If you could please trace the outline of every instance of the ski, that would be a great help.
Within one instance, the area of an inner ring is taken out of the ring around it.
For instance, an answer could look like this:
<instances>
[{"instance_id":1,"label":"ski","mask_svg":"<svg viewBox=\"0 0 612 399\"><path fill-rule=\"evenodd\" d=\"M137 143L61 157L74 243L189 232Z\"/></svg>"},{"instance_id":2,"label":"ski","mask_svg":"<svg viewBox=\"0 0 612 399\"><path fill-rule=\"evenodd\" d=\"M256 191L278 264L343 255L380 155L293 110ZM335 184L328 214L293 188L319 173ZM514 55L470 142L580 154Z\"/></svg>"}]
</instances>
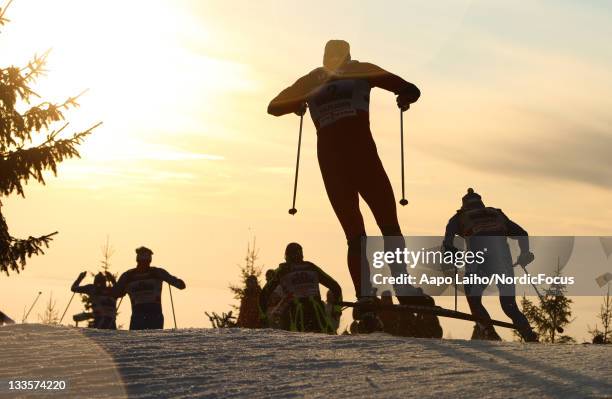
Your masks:
<instances>
[{"instance_id":1,"label":"ski","mask_svg":"<svg viewBox=\"0 0 612 399\"><path fill-rule=\"evenodd\" d=\"M471 314L443 308L439 306L407 305L395 304L391 305L377 304L360 304L353 302L341 302L340 305L347 307L361 307L362 309L373 310L378 310L399 311L397 312L407 311L413 313L419 313L432 314L438 316L483 323L506 328L517 329L517 327L512 323L491 319L485 319L476 317Z\"/></svg>"}]
</instances>

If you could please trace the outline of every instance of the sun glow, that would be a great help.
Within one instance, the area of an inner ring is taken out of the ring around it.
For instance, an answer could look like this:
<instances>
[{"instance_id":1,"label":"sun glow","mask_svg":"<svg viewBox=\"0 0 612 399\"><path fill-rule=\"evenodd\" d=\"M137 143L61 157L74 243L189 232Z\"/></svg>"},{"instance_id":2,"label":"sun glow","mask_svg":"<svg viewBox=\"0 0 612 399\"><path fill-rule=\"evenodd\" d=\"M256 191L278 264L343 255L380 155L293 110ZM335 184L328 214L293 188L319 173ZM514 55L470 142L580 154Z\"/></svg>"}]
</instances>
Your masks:
<instances>
[{"instance_id":1,"label":"sun glow","mask_svg":"<svg viewBox=\"0 0 612 399\"><path fill-rule=\"evenodd\" d=\"M73 0L60 0L52 2L37 2L37 12L27 12L28 2L15 2L8 33L19 37L20 45L10 49L20 62L25 62L36 52L52 49L48 62L49 74L35 87L44 97L59 101L86 88L90 90L80 99L82 108L69 114L72 130L86 127L100 120L104 122L103 132L87 140L81 148L84 155L98 159L121 159L133 154L135 159L152 158L182 160L211 159L208 155L196 153L184 155L178 148L146 145L148 138L155 137L157 143L166 141L163 136L186 132L202 131L202 113L213 112L215 98L229 91L247 89L251 86L246 67L230 61L216 58L205 53L211 34L184 10L171 1L145 1L141 0L93 2ZM137 153L116 152L126 139L138 149ZM27 34L26 30L34 26L40 35ZM187 43L199 43L195 52Z\"/></svg>"}]
</instances>

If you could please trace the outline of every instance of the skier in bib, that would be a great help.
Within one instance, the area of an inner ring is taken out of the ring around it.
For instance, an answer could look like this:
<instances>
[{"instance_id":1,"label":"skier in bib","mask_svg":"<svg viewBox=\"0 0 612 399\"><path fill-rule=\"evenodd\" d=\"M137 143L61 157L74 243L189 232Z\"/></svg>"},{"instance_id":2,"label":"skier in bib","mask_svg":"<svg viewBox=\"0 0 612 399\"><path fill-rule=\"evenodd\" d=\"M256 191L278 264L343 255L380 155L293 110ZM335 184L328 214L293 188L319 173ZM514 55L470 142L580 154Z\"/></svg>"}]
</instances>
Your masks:
<instances>
[{"instance_id":1,"label":"skier in bib","mask_svg":"<svg viewBox=\"0 0 612 399\"><path fill-rule=\"evenodd\" d=\"M330 40L325 47L323 66L315 69L284 90L269 104L268 113L277 116L293 113L303 115L308 107L317 131L317 152L319 165L328 197L345 234L348 246L347 261L358 301L363 302L373 301L369 271L362 263L361 240L366 235L363 217L359 208L359 195L363 198L371 210L383 235L394 239L385 240L385 249L403 248L404 244L398 219L393 190L378 154L370 129L369 116L370 90L377 87L393 92L397 97L397 103L402 112L419 99L420 91L415 85L373 64L351 60L349 43L341 40ZM401 303L411 304L434 305L433 299L410 285L395 286L395 293ZM406 264L390 264L391 272L395 277L406 272ZM442 335L436 318L433 322L433 336ZM361 319L363 315L357 308L353 318Z\"/></svg>"},{"instance_id":2,"label":"skier in bib","mask_svg":"<svg viewBox=\"0 0 612 399\"><path fill-rule=\"evenodd\" d=\"M282 287L282 291L286 305L280 319L280 329L292 331L330 333L335 331L333 321L328 319L325 306L321 299L319 283L332 291L335 302L335 311L339 310L338 305L342 300L342 292L339 284L316 265L304 260L302 247L296 243L291 243L286 247L285 256L286 262L280 264L274 275L264 288L260 300L261 308L267 311L269 295L277 290L278 285Z\"/></svg>"},{"instance_id":3,"label":"skier in bib","mask_svg":"<svg viewBox=\"0 0 612 399\"><path fill-rule=\"evenodd\" d=\"M88 296L91 302L93 317L94 317L93 324L90 324L91 327L101 329L116 329L116 315L117 313L116 298L113 293L112 285L115 281L111 274L106 275L101 272L95 275L93 284L81 285L82 280L86 277L87 272L83 271L76 279L71 287L71 291L77 293L84 294ZM111 285L107 286L107 280Z\"/></svg>"},{"instance_id":4,"label":"skier in bib","mask_svg":"<svg viewBox=\"0 0 612 399\"><path fill-rule=\"evenodd\" d=\"M521 227L510 219L499 209L485 206L480 195L470 188L462 199L462 206L450 220L447 224L443 246L448 251L458 251L453 242L455 236L463 237L466 241L467 249L473 252L483 251L485 260L483 264L471 263L466 265L465 277L473 276L488 277L494 274L504 274L510 277L514 277L513 262L507 238L517 240L521 252L518 258L518 264L526 266L534 260L534 255L530 251L528 233ZM532 329L527 319L517 306L515 295L515 284L498 284L500 303L504 312L518 328L519 332L525 341L529 342L538 341L537 335ZM490 315L483 306L482 299L483 292L487 287L483 285L467 285L465 289L467 301L474 316L485 319L490 319ZM493 325L479 322L474 326L473 339L501 340Z\"/></svg>"},{"instance_id":5,"label":"skier in bib","mask_svg":"<svg viewBox=\"0 0 612 399\"><path fill-rule=\"evenodd\" d=\"M128 293L132 307L132 314L130 322L130 330L159 329L163 329L164 321L164 317L162 312L161 299L163 281L179 289L185 289L186 285L182 280L169 274L167 271L161 268L151 266L153 252L149 249L145 247L141 247L136 250L137 257L136 258L137 266L123 273L113 288L113 294L117 297L121 297Z\"/></svg>"}]
</instances>

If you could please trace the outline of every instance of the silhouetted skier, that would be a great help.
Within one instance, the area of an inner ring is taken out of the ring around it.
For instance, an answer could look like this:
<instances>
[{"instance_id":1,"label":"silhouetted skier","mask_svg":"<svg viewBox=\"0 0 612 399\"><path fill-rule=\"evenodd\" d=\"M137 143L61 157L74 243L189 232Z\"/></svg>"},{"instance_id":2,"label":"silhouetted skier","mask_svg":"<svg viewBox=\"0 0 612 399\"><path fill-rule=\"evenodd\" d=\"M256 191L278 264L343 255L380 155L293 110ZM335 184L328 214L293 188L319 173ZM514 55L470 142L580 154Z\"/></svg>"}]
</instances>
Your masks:
<instances>
[{"instance_id":1,"label":"silhouetted skier","mask_svg":"<svg viewBox=\"0 0 612 399\"><path fill-rule=\"evenodd\" d=\"M269 294L275 292L278 286L282 286L283 300L287 301L287 305L280 319L280 328L292 331L299 331L333 333L334 329L333 322L327 316L324 304L321 299L319 284L331 290L336 301L336 305L342 301L342 292L338 283L315 264L304 260L302 248L298 243L289 243L285 251L285 263L281 263L272 278L263 289L260 301L261 309L268 309Z\"/></svg>"},{"instance_id":2,"label":"silhouetted skier","mask_svg":"<svg viewBox=\"0 0 612 399\"><path fill-rule=\"evenodd\" d=\"M0 326L5 325L11 324L15 324L15 323L12 319L2 312L0 310Z\"/></svg>"},{"instance_id":3,"label":"silhouetted skier","mask_svg":"<svg viewBox=\"0 0 612 399\"><path fill-rule=\"evenodd\" d=\"M508 277L514 277L513 262L507 240L509 238L517 240L521 251L517 263L525 266L533 261L534 255L530 252L528 233L521 227L510 219L499 209L485 206L479 194L475 193L473 189L469 188L466 195L462 199L462 206L448 222L443 245L446 250L458 251L453 242L455 236L462 236L466 241L467 249L474 252L483 250L485 254L485 262L481 265L474 263L466 265L465 277L474 276L489 277L493 274L504 274ZM537 341L537 335L532 329L527 319L517 306L515 295L515 284L498 284L501 306L506 315L518 326L519 332L525 341ZM481 285L470 285L465 287L467 300L473 315L481 318L490 319L490 316L482 304L482 295L487 286ZM473 339L479 339L502 340L491 324L477 323L474 328Z\"/></svg>"},{"instance_id":4,"label":"silhouetted skier","mask_svg":"<svg viewBox=\"0 0 612 399\"><path fill-rule=\"evenodd\" d=\"M72 292L88 295L90 299L92 307L92 311L94 319L92 327L100 329L116 329L116 298L113 292L112 286L115 282L110 273L108 278L102 273L95 274L94 283L81 286L80 284L88 272L84 271L77 278L74 282L71 288ZM107 279L108 279L111 286L107 286Z\"/></svg>"},{"instance_id":5,"label":"silhouetted skier","mask_svg":"<svg viewBox=\"0 0 612 399\"><path fill-rule=\"evenodd\" d=\"M359 195L363 198L370 208L383 235L398 237L389 249L385 239L385 247L389 250L405 246L398 220L393 190L378 154L370 129L369 118L370 89L377 87L390 91L397 95L397 104L403 112L420 97L420 91L415 85L371 63L359 62L351 59L349 43L341 40L330 40L325 47L323 66L315 69L284 90L269 104L268 113L279 116L290 113L305 114L307 104L317 131L317 151L319 164L327 194L346 236L348 247L347 262L358 300L372 300L370 277L361 275L361 238L366 235L363 218L359 208ZM406 285L394 287L400 303L433 305L433 299L425 296L413 287ZM391 272L395 277L406 272L405 264L391 264ZM355 312L354 317L361 317L360 312Z\"/></svg>"},{"instance_id":6,"label":"silhouetted skier","mask_svg":"<svg viewBox=\"0 0 612 399\"><path fill-rule=\"evenodd\" d=\"M136 268L131 269L123 273L114 287L114 296L120 297L129 294L132 310L132 314L130 324L130 330L156 329L162 329L164 324L164 317L162 312L161 297L163 282L166 282L175 287L182 290L186 287L182 280L171 275L164 269L150 266L152 259L153 252L149 249L145 247L136 248L137 257L136 258L137 264Z\"/></svg>"}]
</instances>

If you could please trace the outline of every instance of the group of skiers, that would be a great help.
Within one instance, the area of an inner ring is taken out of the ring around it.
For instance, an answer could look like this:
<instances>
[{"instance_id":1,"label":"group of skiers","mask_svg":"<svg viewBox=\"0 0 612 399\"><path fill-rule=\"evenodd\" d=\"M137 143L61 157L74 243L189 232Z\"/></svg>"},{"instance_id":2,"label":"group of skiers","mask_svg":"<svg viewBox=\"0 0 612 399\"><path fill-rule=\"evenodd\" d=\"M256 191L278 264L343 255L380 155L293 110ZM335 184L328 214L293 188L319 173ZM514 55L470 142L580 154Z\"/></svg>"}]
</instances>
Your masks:
<instances>
[{"instance_id":1,"label":"group of skiers","mask_svg":"<svg viewBox=\"0 0 612 399\"><path fill-rule=\"evenodd\" d=\"M367 203L385 240L385 250L403 249L405 244L399 223L393 190L376 148L370 128L369 115L370 90L378 87L396 94L398 108L403 112L419 99L421 92L415 85L373 64L351 60L349 43L341 40L331 40L325 46L323 65L303 76L273 99L268 106L268 113L278 116L294 112L302 118L308 108L317 131L317 154L324 185L332 207L346 236L347 246L347 262L357 299L353 312L354 323L350 331L357 333L381 330L394 334L442 338L442 329L436 315L425 313L401 313L376 310L377 305L392 305L394 300L388 290L378 297L362 267L364 252L361 241L366 235L363 217L359 208L359 195ZM338 283L315 264L304 260L303 249L298 243L291 243L286 247L284 263L266 273L266 283L262 289L253 275L247 281L238 321L238 326L267 327L296 331L336 333L341 313L342 291ZM162 282L180 289L185 289L185 283L162 269L151 266L153 252L146 247L137 248L136 267L122 274L116 283L111 275L97 274L92 285L80 285L86 273L82 272L72 286L72 291L89 295L93 310L93 327L116 329L117 299L128 293L132 306L130 330L164 328L161 301ZM526 266L535 258L530 251L527 232L503 214L501 210L485 206L480 195L469 188L460 208L448 223L443 244L445 250L458 251L453 242L455 236L464 237L469 250L489 248L487 260L483 265L469 265L465 274L483 276L501 272L511 276L514 267L506 237L517 239L521 250L517 263ZM485 322L491 318L482 304L483 286L470 286L465 289L471 313L480 320L474 328L473 339L500 339L492 324ZM536 341L537 337L516 304L514 285L499 286L501 306L526 341ZM407 284L393 286L399 305L435 306L434 300L420 289ZM407 272L406 264L391 262L389 266L392 276L401 276ZM319 284L328 289L325 304L321 297Z\"/></svg>"},{"instance_id":2,"label":"group of skiers","mask_svg":"<svg viewBox=\"0 0 612 399\"><path fill-rule=\"evenodd\" d=\"M355 306L353 316L364 330L379 329L380 318L369 304L393 300L388 294L378 299L370 286L369 276L363 276L362 261L364 254L362 239L366 235L363 217L359 208L360 195L372 212L385 241L385 250L402 249L405 245L398 219L393 190L378 154L370 129L369 114L370 90L377 87L393 92L397 97L397 105L402 113L420 98L421 92L415 85L371 63L361 62L351 59L349 42L341 40L329 40L324 48L323 65L303 76L275 97L268 106L268 113L277 116L294 113L302 117L308 108L317 132L317 154L324 185L333 209L345 233L348 248L347 261L359 306ZM463 206L449 222L443 246L450 250L456 250L452 242L455 235L465 237L469 249L483 246L483 240L477 237L496 236L497 252L495 259L490 258L484 265L468 270L471 274L490 274L500 270L512 272L513 265L506 239L507 236L518 236L521 253L518 263L524 266L534 259L530 250L526 232L506 217L501 210L484 206L480 196L470 189L463 199ZM520 333L526 341L535 341L537 337L516 305L514 286L500 287L500 301L505 312L519 328ZM399 304L433 306L434 299L409 284L393 286ZM442 330L436 316L421 314L411 323L419 325L420 335L442 337ZM491 319L480 301L484 287L470 287L467 294L471 312L482 319ZM499 339L492 326L487 323L477 323L474 332L474 338ZM388 264L392 275L396 277L406 273L406 264L396 263Z\"/></svg>"},{"instance_id":3,"label":"group of skiers","mask_svg":"<svg viewBox=\"0 0 612 399\"><path fill-rule=\"evenodd\" d=\"M116 282L111 274L98 273L94 278L94 284L80 285L86 275L83 271L76 279L71 288L73 292L88 295L91 302L93 320L92 327L103 329L116 329L117 299L128 294L132 307L132 313L129 326L130 330L162 329L164 324L164 317L162 312L161 299L162 287L164 282L181 290L186 288L184 281L171 275L164 269L151 266L153 251L145 247L138 247L136 251L136 267L123 273Z\"/></svg>"}]
</instances>

